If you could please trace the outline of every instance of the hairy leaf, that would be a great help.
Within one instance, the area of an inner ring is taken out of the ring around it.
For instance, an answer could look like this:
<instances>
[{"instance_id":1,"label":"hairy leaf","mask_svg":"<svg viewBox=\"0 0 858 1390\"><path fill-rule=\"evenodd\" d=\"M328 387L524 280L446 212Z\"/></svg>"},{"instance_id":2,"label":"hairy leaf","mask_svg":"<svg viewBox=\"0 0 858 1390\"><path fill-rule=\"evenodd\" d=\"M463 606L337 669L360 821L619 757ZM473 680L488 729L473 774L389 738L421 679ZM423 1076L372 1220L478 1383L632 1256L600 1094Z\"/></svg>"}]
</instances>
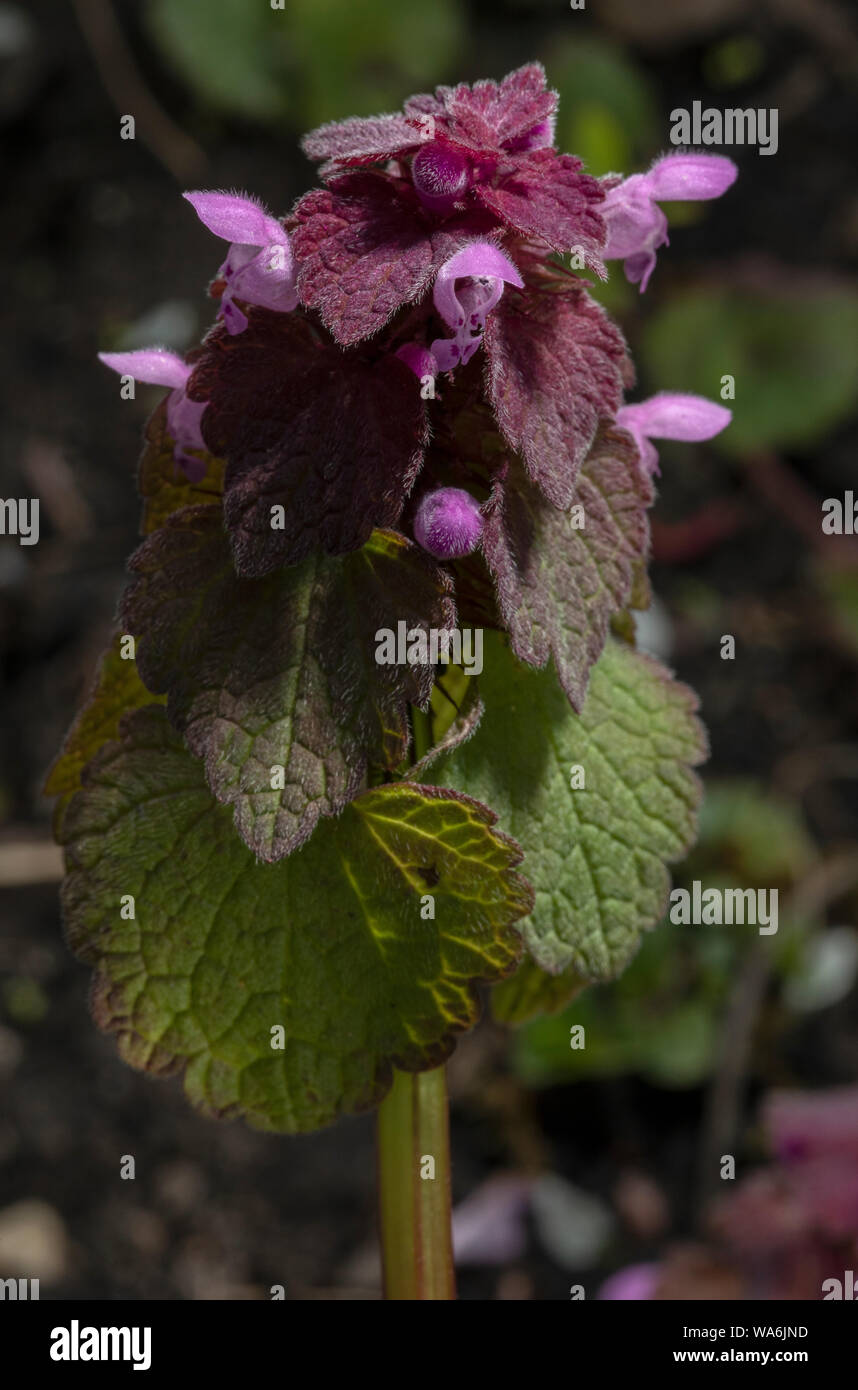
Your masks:
<instances>
[{"instance_id":1,"label":"hairy leaf","mask_svg":"<svg viewBox=\"0 0 858 1390\"><path fill-rule=\"evenodd\" d=\"M297 204L290 233L298 267L298 289L302 304L318 310L325 324L340 344L349 346L377 332L403 304L419 299L431 282L434 266L430 224L423 214L416 194L410 186L377 173L357 171L333 180L327 188L310 191Z\"/></svg>"},{"instance_id":2,"label":"hairy leaf","mask_svg":"<svg viewBox=\"0 0 858 1390\"><path fill-rule=\"evenodd\" d=\"M377 117L353 118L340 122L328 122L303 137L301 145L308 158L315 161L326 161L318 171L323 177L335 170L341 165L346 166L385 161L418 147L422 142L418 125L402 115L383 115Z\"/></svg>"},{"instance_id":3,"label":"hairy leaf","mask_svg":"<svg viewBox=\"0 0 858 1390\"><path fill-rule=\"evenodd\" d=\"M613 427L602 426L576 484L573 509L566 513L547 503L515 461L497 483L485 515L482 550L497 587L499 610L511 638L513 650L522 661L541 668L552 654L564 689L577 710L583 706L590 669L604 647L611 617L631 600L637 564L645 562L649 537L646 509L652 501L652 489L638 465L637 452L628 433Z\"/></svg>"},{"instance_id":4,"label":"hairy leaf","mask_svg":"<svg viewBox=\"0 0 858 1390\"><path fill-rule=\"evenodd\" d=\"M376 527L394 526L420 467L426 436L425 410L414 374L391 353L381 358L341 350L321 336L301 312L285 314L250 308L248 329L233 337L220 328L210 335L189 387L195 399L210 401L201 426L211 451L227 460L224 508L237 570L245 576L262 576L285 564L294 564L320 549L335 556L361 547Z\"/></svg>"},{"instance_id":5,"label":"hairy leaf","mask_svg":"<svg viewBox=\"0 0 858 1390\"><path fill-rule=\"evenodd\" d=\"M499 83L489 80L479 81L472 86L461 84L454 88L444 86L437 88L434 97L425 94L411 98L405 103L405 113L414 118L431 114L439 133L472 150L488 152L514 148L517 141L551 118L556 108L558 94L546 89L545 69L538 63L530 63L510 73Z\"/></svg>"},{"instance_id":6,"label":"hairy leaf","mask_svg":"<svg viewBox=\"0 0 858 1390\"><path fill-rule=\"evenodd\" d=\"M120 721L124 714L151 703L155 698L141 680L134 657L122 657L123 634L118 632L102 658L98 674L64 742L63 749L49 771L44 787L44 795L67 797L80 788L83 769L105 743L117 737Z\"/></svg>"},{"instance_id":7,"label":"hairy leaf","mask_svg":"<svg viewBox=\"0 0 858 1390\"><path fill-rule=\"evenodd\" d=\"M580 172L582 161L569 155L559 155L549 149L539 149L519 158L513 172L501 180L498 187L484 185L477 188L477 197L508 226L525 236L540 238L556 251L567 254L573 247L580 253L585 264L592 266L603 279L607 278L601 255L605 240L605 225L599 213L599 206L606 196L598 180Z\"/></svg>"},{"instance_id":8,"label":"hairy leaf","mask_svg":"<svg viewBox=\"0 0 858 1390\"><path fill-rule=\"evenodd\" d=\"M693 839L700 782L690 769L705 756L705 735L695 715L696 699L655 661L612 639L592 671L588 698L580 715L574 714L552 672L534 672L516 663L500 636L486 632L481 691L486 707L478 732L432 769L432 778L493 804L505 829L519 840L525 855L525 870L537 893L534 914L522 927L528 948L539 965L555 975L571 966L589 981L616 976L634 952L641 932L659 920L667 900L670 879L665 865L681 856ZM574 787L583 771L584 787Z\"/></svg>"},{"instance_id":9,"label":"hairy leaf","mask_svg":"<svg viewBox=\"0 0 858 1390\"><path fill-rule=\"evenodd\" d=\"M522 291L508 288L487 321L484 339L488 362L488 390L500 428L510 445L522 454L529 475L553 505L565 509L573 501L577 474L591 447L600 419L613 417L622 400L625 346L621 333L580 285L573 281L560 293L528 286Z\"/></svg>"},{"instance_id":10,"label":"hairy leaf","mask_svg":"<svg viewBox=\"0 0 858 1390\"><path fill-rule=\"evenodd\" d=\"M234 572L219 514L205 506L181 512L140 547L130 562L136 578L123 601L122 618L128 630L140 638L138 656L142 678L152 692L167 692L169 717L186 736L190 749L202 759L216 799L233 805L238 832L259 856L270 861L290 853L310 835L320 816L334 815L363 788L371 763L394 769L405 755L409 735L407 704L427 705L434 675L431 666L377 664L377 630L448 628L456 623L449 576L415 545L394 533L377 533L362 550L342 561L317 556L258 581L241 579Z\"/></svg>"},{"instance_id":11,"label":"hairy leaf","mask_svg":"<svg viewBox=\"0 0 858 1390\"><path fill-rule=\"evenodd\" d=\"M210 1115L243 1116L256 1126L293 1132L311 1130L378 1103L390 1086L393 1067L416 1071L438 1065L450 1054L457 1033L472 1026L478 1015L475 980L497 980L514 967L521 945L513 924L531 905L529 886L514 869L521 856L514 843L493 829L493 813L466 798L434 788L399 783L364 794L335 821L327 821L299 853L278 865L261 865L234 834L228 813L213 801L200 769L159 708L150 707L127 719L121 742L110 744L87 769L84 788L71 802L62 828L68 868L63 898L69 944L96 972L92 1006L99 1025L117 1034L120 1053L131 1064L162 1075L183 1069L189 1098ZM434 918L422 915L427 893L434 899ZM128 894L135 916L128 921Z\"/></svg>"}]
</instances>

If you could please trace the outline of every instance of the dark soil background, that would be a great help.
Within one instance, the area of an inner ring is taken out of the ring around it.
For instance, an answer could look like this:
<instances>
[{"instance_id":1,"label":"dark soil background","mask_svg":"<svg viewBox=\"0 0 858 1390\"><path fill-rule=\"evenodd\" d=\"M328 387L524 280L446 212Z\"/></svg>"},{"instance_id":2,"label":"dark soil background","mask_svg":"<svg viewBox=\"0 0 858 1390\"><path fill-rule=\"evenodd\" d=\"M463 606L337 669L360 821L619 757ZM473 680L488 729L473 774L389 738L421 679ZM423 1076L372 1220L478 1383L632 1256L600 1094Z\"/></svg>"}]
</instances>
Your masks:
<instances>
[{"instance_id":1,"label":"dark soil background","mask_svg":"<svg viewBox=\"0 0 858 1390\"><path fill-rule=\"evenodd\" d=\"M126 1068L87 1014L88 973L65 949L58 910L58 864L40 786L106 644L138 522L135 470L143 422L159 393L143 389L129 405L95 357L98 349L196 341L212 315L204 291L219 252L178 195L182 187L248 188L279 212L314 181L296 138L323 117L313 109L265 119L219 105L166 56L143 4L38 1L0 7L0 107L4 194L0 214L4 269L0 496L42 498L39 545L0 538L0 1276L41 1273L43 1298L162 1299L265 1297L274 1283L296 1298L376 1298L373 1118L351 1119L315 1136L290 1140L201 1119L186 1106L179 1081L155 1082ZM792 883L818 927L854 928L858 883L857 538L823 538L819 502L857 485L854 406L795 447L761 446L730 456L699 445L666 449L654 530L653 585L670 664L699 691L713 749L706 783L748 779L759 797L778 796L812 849L807 878ZM737 1076L724 1083L721 1046L690 1084L666 1084L630 1054L597 1076L528 1071L505 1031L488 1020L460 1044L450 1068L456 1201L500 1173L553 1174L551 1219L526 1216L524 1242L508 1256L459 1269L461 1298L564 1299L577 1281L593 1296L601 1279L624 1264L708 1245L699 1167L715 1096L728 1097L715 1130L752 1164L765 1156L754 1134L755 1100L772 1085L820 1087L853 1083L858 1072L858 1001L854 985L814 1010L785 1015L777 966L752 991L751 1017L736 1002L736 982L757 979L745 959L728 961L710 1009L716 1038L738 1014L750 1044ZM495 76L538 56L551 69L555 38L595 37L643 74L651 92L656 127L635 168L668 146L669 110L692 102L780 108L780 148L774 157L730 149L742 169L737 187L701 219L673 228L643 307L632 292L617 305L647 392L679 383L656 380L646 351L648 313L689 284L772 283L793 294L823 282L855 295L858 212L855 161L858 30L854 8L829 0L681 4L614 0L571 14L561 1L476 2L456 7L457 36L437 71L413 87ZM546 1224L574 1223L582 1192L612 1216L612 1237L576 1254L545 1238ZM138 112L137 140L119 139L119 116ZM719 660L720 634L736 635L738 659ZM669 983L671 1009L698 985ZM119 1179L121 1155L135 1156L136 1180Z\"/></svg>"}]
</instances>

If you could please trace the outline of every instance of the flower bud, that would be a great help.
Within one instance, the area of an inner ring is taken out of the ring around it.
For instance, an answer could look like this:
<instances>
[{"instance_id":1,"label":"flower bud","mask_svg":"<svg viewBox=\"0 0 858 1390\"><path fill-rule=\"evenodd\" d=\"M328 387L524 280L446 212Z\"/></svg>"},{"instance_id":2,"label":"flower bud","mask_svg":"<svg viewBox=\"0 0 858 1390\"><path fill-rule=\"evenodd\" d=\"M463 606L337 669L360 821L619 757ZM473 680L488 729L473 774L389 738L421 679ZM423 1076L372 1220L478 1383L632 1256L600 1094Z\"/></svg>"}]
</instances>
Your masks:
<instances>
[{"instance_id":1,"label":"flower bud","mask_svg":"<svg viewBox=\"0 0 858 1390\"><path fill-rule=\"evenodd\" d=\"M455 204L468 190L471 180L468 159L457 150L434 141L420 149L412 163L412 177L415 188L424 206L431 212L442 214L452 211Z\"/></svg>"},{"instance_id":2,"label":"flower bud","mask_svg":"<svg viewBox=\"0 0 858 1390\"><path fill-rule=\"evenodd\" d=\"M483 520L478 502L470 494L459 488L445 487L426 494L418 507L414 525L415 538L424 549L440 560L460 558L475 550L481 539Z\"/></svg>"}]
</instances>

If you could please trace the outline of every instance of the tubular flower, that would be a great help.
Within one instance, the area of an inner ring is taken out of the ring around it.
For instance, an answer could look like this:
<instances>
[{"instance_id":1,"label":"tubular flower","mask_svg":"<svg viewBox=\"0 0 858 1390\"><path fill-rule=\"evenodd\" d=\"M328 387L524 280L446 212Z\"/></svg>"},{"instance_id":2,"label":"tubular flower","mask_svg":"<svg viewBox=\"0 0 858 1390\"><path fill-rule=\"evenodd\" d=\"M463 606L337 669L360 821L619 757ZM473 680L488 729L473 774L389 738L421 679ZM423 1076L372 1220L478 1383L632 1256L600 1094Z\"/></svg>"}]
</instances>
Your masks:
<instances>
[{"instance_id":1,"label":"tubular flower","mask_svg":"<svg viewBox=\"0 0 858 1390\"><path fill-rule=\"evenodd\" d=\"M230 334L239 334L247 328L248 319L233 301L237 299L284 313L293 310L297 304L292 253L288 235L280 223L252 198L221 192L198 191L183 193L205 226L217 236L231 243L226 259L218 270L218 276L227 282L222 295L220 313Z\"/></svg>"},{"instance_id":2,"label":"tubular flower","mask_svg":"<svg viewBox=\"0 0 858 1390\"><path fill-rule=\"evenodd\" d=\"M488 313L496 306L503 292L504 281L523 289L522 278L513 264L492 242L475 242L459 251L443 264L436 277L433 294L436 309L455 334L451 339L436 339L430 347L440 371L448 371L459 365L465 365L479 346Z\"/></svg>"},{"instance_id":3,"label":"tubular flower","mask_svg":"<svg viewBox=\"0 0 858 1390\"><path fill-rule=\"evenodd\" d=\"M646 174L636 174L624 180L613 174L602 182L607 195L600 211L607 225L608 239L602 255L607 259L623 259L626 277L630 283L640 283L641 293L646 289L656 261L658 247L668 244L668 221L659 205L660 201L700 200L718 197L732 185L738 174L737 166L728 158L715 155L677 153L665 156L656 162Z\"/></svg>"},{"instance_id":4,"label":"tubular flower","mask_svg":"<svg viewBox=\"0 0 858 1390\"><path fill-rule=\"evenodd\" d=\"M479 505L470 494L460 488L446 487L428 493L422 500L418 508L414 524L415 538L423 548L438 559L446 560L462 557L474 551L480 542L483 526L483 520Z\"/></svg>"},{"instance_id":5,"label":"tubular flower","mask_svg":"<svg viewBox=\"0 0 858 1390\"><path fill-rule=\"evenodd\" d=\"M575 246L588 266L605 279L602 255L606 227L601 212L606 192L599 180L583 172L580 160L553 147L557 94L548 89L543 69L530 63L499 82L477 82L473 87L442 88L410 99L401 114L344 121L323 126L304 139L305 153L321 163L326 186L301 197L288 223L297 267L297 287L301 304L319 312L325 326L341 346L351 346L376 334L404 305L419 302L447 259L475 241L519 237L561 254Z\"/></svg>"},{"instance_id":6,"label":"tubular flower","mask_svg":"<svg viewBox=\"0 0 858 1390\"><path fill-rule=\"evenodd\" d=\"M723 405L692 394L661 392L641 403L623 406L617 411L616 422L633 436L639 452L643 470L650 476L660 474L657 450L650 440L657 437L681 441L701 441L710 439L722 431L731 421L733 413Z\"/></svg>"},{"instance_id":7,"label":"tubular flower","mask_svg":"<svg viewBox=\"0 0 858 1390\"><path fill-rule=\"evenodd\" d=\"M107 366L121 375L127 375L139 382L173 388L167 400L166 415L168 430L174 442L174 460L181 467L189 481L199 481L206 472L206 462L190 455L185 451L189 449L207 450L200 429L200 421L207 404L189 400L184 389L194 368L174 353L162 348L151 348L130 352L98 354L100 360Z\"/></svg>"}]
</instances>

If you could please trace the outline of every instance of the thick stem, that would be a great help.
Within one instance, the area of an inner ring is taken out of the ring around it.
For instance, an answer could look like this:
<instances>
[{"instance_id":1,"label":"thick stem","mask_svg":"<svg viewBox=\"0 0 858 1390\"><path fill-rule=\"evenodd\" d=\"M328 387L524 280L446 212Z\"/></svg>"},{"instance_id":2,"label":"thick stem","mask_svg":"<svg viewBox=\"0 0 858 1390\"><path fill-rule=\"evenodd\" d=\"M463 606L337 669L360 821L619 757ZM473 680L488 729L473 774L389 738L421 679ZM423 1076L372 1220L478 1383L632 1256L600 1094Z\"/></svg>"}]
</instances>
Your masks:
<instances>
[{"instance_id":1,"label":"thick stem","mask_svg":"<svg viewBox=\"0 0 858 1390\"><path fill-rule=\"evenodd\" d=\"M387 1300L452 1300L455 1296L451 1225L449 1125L445 1067L415 1074L396 1071L392 1089L379 1108L377 1126L379 1203L385 1291Z\"/></svg>"}]
</instances>

